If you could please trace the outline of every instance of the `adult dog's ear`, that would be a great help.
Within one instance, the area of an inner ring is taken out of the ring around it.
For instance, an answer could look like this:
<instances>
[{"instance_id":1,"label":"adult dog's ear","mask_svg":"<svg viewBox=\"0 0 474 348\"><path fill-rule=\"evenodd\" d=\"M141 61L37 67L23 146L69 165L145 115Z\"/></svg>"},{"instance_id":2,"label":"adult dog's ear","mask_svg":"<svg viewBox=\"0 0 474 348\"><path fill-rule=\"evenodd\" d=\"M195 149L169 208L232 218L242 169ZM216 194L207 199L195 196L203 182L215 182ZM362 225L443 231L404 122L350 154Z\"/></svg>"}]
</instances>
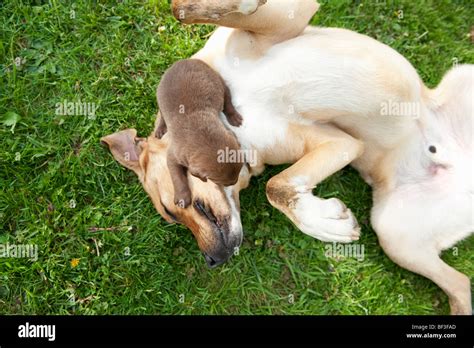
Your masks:
<instances>
[{"instance_id":1,"label":"adult dog's ear","mask_svg":"<svg viewBox=\"0 0 474 348\"><path fill-rule=\"evenodd\" d=\"M126 129L101 138L101 143L108 145L108 146L114 157L118 162L127 168L132 170L140 177L142 176L143 172L139 162L140 155L142 151L142 146L144 142L144 138L137 138L137 131L134 129Z\"/></svg>"}]
</instances>

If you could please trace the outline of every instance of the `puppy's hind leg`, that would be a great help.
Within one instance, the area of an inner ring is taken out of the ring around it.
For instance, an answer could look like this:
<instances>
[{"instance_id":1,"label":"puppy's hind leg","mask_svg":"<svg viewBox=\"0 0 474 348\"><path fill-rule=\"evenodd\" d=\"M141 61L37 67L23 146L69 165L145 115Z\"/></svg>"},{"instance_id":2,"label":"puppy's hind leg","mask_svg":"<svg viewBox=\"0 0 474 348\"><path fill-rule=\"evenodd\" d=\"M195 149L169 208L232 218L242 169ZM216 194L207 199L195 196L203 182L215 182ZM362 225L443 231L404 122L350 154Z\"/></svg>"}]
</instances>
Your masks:
<instances>
[{"instance_id":1,"label":"puppy's hind leg","mask_svg":"<svg viewBox=\"0 0 474 348\"><path fill-rule=\"evenodd\" d=\"M242 123L243 118L240 114L235 108L232 102L231 94L229 88L224 84L225 93L224 96L224 109L223 111L226 116L227 119L230 124L235 127L239 127Z\"/></svg>"}]
</instances>

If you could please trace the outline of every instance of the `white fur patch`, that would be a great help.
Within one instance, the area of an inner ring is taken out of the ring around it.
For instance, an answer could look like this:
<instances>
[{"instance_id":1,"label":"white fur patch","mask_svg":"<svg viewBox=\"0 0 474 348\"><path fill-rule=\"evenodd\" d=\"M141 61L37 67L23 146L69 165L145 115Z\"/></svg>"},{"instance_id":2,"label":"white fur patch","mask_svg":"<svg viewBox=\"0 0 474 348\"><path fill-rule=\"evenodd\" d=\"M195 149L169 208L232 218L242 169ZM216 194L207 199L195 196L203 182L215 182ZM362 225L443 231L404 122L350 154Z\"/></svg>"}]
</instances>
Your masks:
<instances>
[{"instance_id":1,"label":"white fur patch","mask_svg":"<svg viewBox=\"0 0 474 348\"><path fill-rule=\"evenodd\" d=\"M239 8L238 12L247 15L252 13L255 12L258 6L259 1L257 0L242 0L239 6Z\"/></svg>"},{"instance_id":2,"label":"white fur patch","mask_svg":"<svg viewBox=\"0 0 474 348\"><path fill-rule=\"evenodd\" d=\"M355 218L350 210L345 207L342 202L334 198L325 200L314 196L310 192L297 195L296 205L293 210L293 214L297 221L295 222L300 230L306 234L325 242L335 242L348 243L358 239L360 235L360 229Z\"/></svg>"},{"instance_id":3,"label":"white fur patch","mask_svg":"<svg viewBox=\"0 0 474 348\"><path fill-rule=\"evenodd\" d=\"M240 212L236 205L236 204L233 197L233 187L225 187L224 190L227 200L229 203L231 211L230 233L234 235L240 234L242 237L243 233L242 230L242 226L240 216Z\"/></svg>"},{"instance_id":4,"label":"white fur patch","mask_svg":"<svg viewBox=\"0 0 474 348\"><path fill-rule=\"evenodd\" d=\"M310 191L310 189L308 186L309 179L307 176L301 175L299 176L292 177L290 180L290 182L294 187L296 192L301 193L306 193Z\"/></svg>"}]
</instances>

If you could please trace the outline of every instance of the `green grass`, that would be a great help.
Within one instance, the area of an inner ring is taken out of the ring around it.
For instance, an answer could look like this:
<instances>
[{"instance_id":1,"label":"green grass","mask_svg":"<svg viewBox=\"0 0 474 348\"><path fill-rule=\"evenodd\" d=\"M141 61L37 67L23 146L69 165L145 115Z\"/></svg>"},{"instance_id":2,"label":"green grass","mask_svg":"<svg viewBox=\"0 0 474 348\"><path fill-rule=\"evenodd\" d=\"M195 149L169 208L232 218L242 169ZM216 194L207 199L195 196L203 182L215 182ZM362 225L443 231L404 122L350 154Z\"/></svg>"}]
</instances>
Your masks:
<instances>
[{"instance_id":1,"label":"green grass","mask_svg":"<svg viewBox=\"0 0 474 348\"><path fill-rule=\"evenodd\" d=\"M267 202L264 189L268 179L284 167L271 168L251 182L251 186L241 194L245 239L239 254L222 267L211 271L207 268L190 232L181 226L167 224L157 214L134 174L119 166L108 151L99 144L99 137L125 128L136 127L142 136L151 133L156 109L154 90L164 70L178 59L187 58L202 47L212 30L212 26L182 26L171 17L168 2L164 0L108 2L68 1L9 1L0 4L0 117L7 115L16 126L0 125L0 243L38 244L40 258L35 262L24 259L0 258L0 314L415 314L448 314L447 296L431 282L398 267L385 256L369 223L371 192L353 169L345 169L318 186L317 193L323 197L339 197L354 211L362 227L361 243L365 246L365 260L325 258L324 244L303 234ZM472 1L324 1L313 24L348 28L373 37L393 47L410 60L428 85L435 86L454 61L474 64L474 51L468 35L473 24L474 8ZM457 245L457 255L451 250L445 252L443 258L457 269L472 277L474 273L474 238ZM56 116L55 105L63 100L93 102L99 106L95 120L82 116ZM80 258L79 266L73 268L70 261ZM397 19L397 10L403 10L403 19ZM16 57L21 57L19 67L13 63ZM111 229L94 231L94 227Z\"/></svg>"}]
</instances>

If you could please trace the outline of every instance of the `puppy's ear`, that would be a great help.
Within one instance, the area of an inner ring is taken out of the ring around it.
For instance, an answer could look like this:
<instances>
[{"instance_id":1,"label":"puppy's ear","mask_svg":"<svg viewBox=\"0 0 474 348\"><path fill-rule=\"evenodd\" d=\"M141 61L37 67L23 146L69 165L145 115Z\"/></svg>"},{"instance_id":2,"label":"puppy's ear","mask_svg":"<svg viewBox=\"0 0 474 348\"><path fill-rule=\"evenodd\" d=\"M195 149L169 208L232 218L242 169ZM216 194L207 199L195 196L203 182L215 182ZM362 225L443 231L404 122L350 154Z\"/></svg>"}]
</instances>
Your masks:
<instances>
[{"instance_id":1,"label":"puppy's ear","mask_svg":"<svg viewBox=\"0 0 474 348\"><path fill-rule=\"evenodd\" d=\"M137 131L134 129L127 129L101 138L101 143L108 145L109 148L116 160L125 167L134 171L139 177L144 173L139 163L139 159L141 152L144 139L140 138L137 138Z\"/></svg>"},{"instance_id":2,"label":"puppy's ear","mask_svg":"<svg viewBox=\"0 0 474 348\"><path fill-rule=\"evenodd\" d=\"M207 178L203 175L200 173L191 173L191 175L195 177L200 179L201 181L206 182L207 182Z\"/></svg>"}]
</instances>

